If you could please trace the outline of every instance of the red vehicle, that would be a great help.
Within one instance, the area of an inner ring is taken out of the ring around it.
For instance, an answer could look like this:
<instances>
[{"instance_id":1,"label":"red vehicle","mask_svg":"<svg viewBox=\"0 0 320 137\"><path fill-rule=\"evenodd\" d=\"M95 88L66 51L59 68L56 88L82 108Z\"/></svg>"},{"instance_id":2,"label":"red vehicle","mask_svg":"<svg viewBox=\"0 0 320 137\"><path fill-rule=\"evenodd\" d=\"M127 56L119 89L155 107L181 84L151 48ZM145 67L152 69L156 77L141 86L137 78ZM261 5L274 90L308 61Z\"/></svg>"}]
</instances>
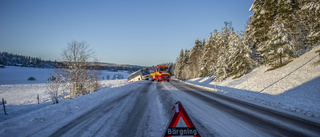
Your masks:
<instances>
[{"instance_id":1,"label":"red vehicle","mask_svg":"<svg viewBox=\"0 0 320 137\"><path fill-rule=\"evenodd\" d=\"M166 81L170 82L170 77L169 70L167 66L157 66L155 70L150 75L150 77L152 81L157 80L158 82L162 81Z\"/></svg>"}]
</instances>

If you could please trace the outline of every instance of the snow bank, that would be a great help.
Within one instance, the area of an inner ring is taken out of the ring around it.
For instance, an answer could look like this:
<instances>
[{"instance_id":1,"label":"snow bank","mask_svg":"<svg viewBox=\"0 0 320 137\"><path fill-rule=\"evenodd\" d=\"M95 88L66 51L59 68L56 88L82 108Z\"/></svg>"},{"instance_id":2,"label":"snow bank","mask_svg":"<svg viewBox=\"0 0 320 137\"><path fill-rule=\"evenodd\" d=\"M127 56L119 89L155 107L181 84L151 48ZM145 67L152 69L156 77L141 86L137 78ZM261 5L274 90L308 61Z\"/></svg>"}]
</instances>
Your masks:
<instances>
[{"instance_id":1,"label":"snow bank","mask_svg":"<svg viewBox=\"0 0 320 137\"><path fill-rule=\"evenodd\" d=\"M320 65L316 65L313 63L319 60L319 55L314 52L320 49L319 45L312 50L296 59L287 65L283 67L271 71L267 71L268 67L264 66L255 69L250 73L240 78L236 79L229 78L224 81L216 83L217 82L212 82L212 78L198 78L186 81L186 82L207 87L216 88L226 94L228 94L236 97L270 106L287 110L292 112L296 112L301 113L308 116L315 117L320 117L320 106L318 105L320 102Z\"/></svg>"},{"instance_id":2,"label":"snow bank","mask_svg":"<svg viewBox=\"0 0 320 137\"><path fill-rule=\"evenodd\" d=\"M91 109L104 102L108 100L125 94L131 91L129 89L139 88L139 86L132 84L128 84L122 87L108 88L104 88L96 92L76 98L63 100L57 104L48 104L44 107L39 108L35 110L23 114L4 121L0 122L0 135L7 136L27 136L36 133L46 127L51 126L51 128L49 128L50 132L55 130L61 127L68 122L81 115ZM64 122L57 124L57 121L61 121L62 119ZM4 118L1 115L0 118ZM36 136L41 136L40 134ZM9 116L13 114L9 114ZM7 108L10 109L10 107Z\"/></svg>"},{"instance_id":3,"label":"snow bank","mask_svg":"<svg viewBox=\"0 0 320 137\"><path fill-rule=\"evenodd\" d=\"M46 68L45 69L33 68L21 67L8 66L0 69L0 99L4 98L7 101L6 108L8 115L4 116L3 109L1 106L0 118L0 122L30 112L52 104L50 96L46 92L47 88L46 86L46 82L50 76L50 74L54 72L54 69L50 69ZM103 71L102 72L99 83L101 89L108 88L113 88L123 86L127 84L127 79L113 80L102 80L102 77L110 76L110 79L112 79L114 75L120 74L125 78L130 74L126 71L122 72L121 71L117 72ZM26 80L30 77L34 77L37 79L34 81L30 81ZM39 105L37 98L38 94L40 98Z\"/></svg>"}]
</instances>

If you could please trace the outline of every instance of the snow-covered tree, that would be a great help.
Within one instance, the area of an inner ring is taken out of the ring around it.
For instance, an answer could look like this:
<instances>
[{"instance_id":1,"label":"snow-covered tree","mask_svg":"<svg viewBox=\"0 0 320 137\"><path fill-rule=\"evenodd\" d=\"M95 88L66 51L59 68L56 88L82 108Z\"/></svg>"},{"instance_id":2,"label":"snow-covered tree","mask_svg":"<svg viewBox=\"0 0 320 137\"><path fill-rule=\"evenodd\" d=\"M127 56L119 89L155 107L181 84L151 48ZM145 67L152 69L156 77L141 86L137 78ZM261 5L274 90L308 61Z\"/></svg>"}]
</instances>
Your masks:
<instances>
[{"instance_id":1,"label":"snow-covered tree","mask_svg":"<svg viewBox=\"0 0 320 137\"><path fill-rule=\"evenodd\" d=\"M97 85L97 80L99 73L97 73L89 67L90 63L89 61L92 57L93 53L92 49L88 49L89 45L85 42L72 41L71 43L68 43L68 48L63 51L62 55L63 61L64 59L63 66L64 72L66 79L67 77L69 87L70 89L70 94L71 98L77 97L83 95L93 92L98 89L97 88L98 84Z\"/></svg>"},{"instance_id":2,"label":"snow-covered tree","mask_svg":"<svg viewBox=\"0 0 320 137\"><path fill-rule=\"evenodd\" d=\"M215 30L208 39L205 43L203 49L202 56L200 62L200 69L199 76L202 77L209 75L211 74L209 73L213 71L212 67L215 62L216 62L218 51L219 50L217 47L218 44L220 39L220 33L216 30Z\"/></svg>"},{"instance_id":3,"label":"snow-covered tree","mask_svg":"<svg viewBox=\"0 0 320 137\"><path fill-rule=\"evenodd\" d=\"M55 67L55 63L49 60L43 60L40 58L27 56L14 54L12 53L4 52L0 52L0 64L2 64L6 66L15 66L13 65L21 64L21 66L26 67L44 68L51 68Z\"/></svg>"},{"instance_id":4,"label":"snow-covered tree","mask_svg":"<svg viewBox=\"0 0 320 137\"><path fill-rule=\"evenodd\" d=\"M47 89L46 93L49 94L53 103L54 104L59 103L59 96L62 94L63 97L65 95L66 85L66 84L63 78L64 76L63 71L59 69L56 69L54 73L50 75L50 76L47 82L46 87L47 85Z\"/></svg>"},{"instance_id":5,"label":"snow-covered tree","mask_svg":"<svg viewBox=\"0 0 320 137\"><path fill-rule=\"evenodd\" d=\"M180 55L176 62L175 73L177 78L185 79L194 78L198 76L213 76L216 81L220 81L225 79L230 76L239 77L249 72L257 63L264 64L276 67L289 62L293 58L294 58L306 52L309 47L319 44L320 38L320 0L254 0L254 1L249 11L253 11L253 15L249 19L246 26L246 31L241 34L235 34L230 22L225 22L225 25L221 32L216 31L212 34L210 36L207 41L202 43L201 51L198 51L197 44L190 50L181 51ZM200 58L194 53L200 53L201 57ZM195 42L200 44L200 39ZM198 68L194 66L199 66Z\"/></svg>"},{"instance_id":6,"label":"snow-covered tree","mask_svg":"<svg viewBox=\"0 0 320 137\"><path fill-rule=\"evenodd\" d=\"M270 49L268 51L268 64L275 66L279 65L283 65L281 64L288 61L292 58L296 57L295 53L295 49L291 41L290 31L289 30L285 28L284 24L279 22L276 22L270 27L272 31L269 32L269 34L271 38L266 44L269 45ZM279 61L279 62L277 61L278 59Z\"/></svg>"},{"instance_id":7,"label":"snow-covered tree","mask_svg":"<svg viewBox=\"0 0 320 137\"><path fill-rule=\"evenodd\" d=\"M195 45L191 48L188 62L188 68L190 72L190 77L194 78L197 77L198 77L200 68L199 69L200 65L200 61L202 53L203 44L198 38L195 42Z\"/></svg>"},{"instance_id":8,"label":"snow-covered tree","mask_svg":"<svg viewBox=\"0 0 320 137\"><path fill-rule=\"evenodd\" d=\"M211 76L217 81L221 81L225 79L230 76L239 77L247 73L251 70L254 63L250 56L251 52L247 36L241 36L235 33L234 30L229 22L225 22L225 25L219 33L216 29L213 34L209 37L207 41L196 40L194 46L189 50L181 50L179 58L177 60L175 70L176 77L182 79L187 79L206 76Z\"/></svg>"},{"instance_id":9,"label":"snow-covered tree","mask_svg":"<svg viewBox=\"0 0 320 137\"><path fill-rule=\"evenodd\" d=\"M182 48L178 58L176 62L174 73L175 77L180 79L182 74L183 65L184 51Z\"/></svg>"},{"instance_id":10,"label":"snow-covered tree","mask_svg":"<svg viewBox=\"0 0 320 137\"><path fill-rule=\"evenodd\" d=\"M251 57L251 50L249 44L248 44L246 35L242 34L242 38L238 33L237 35L233 36L232 40L230 41L229 46L230 47L228 51L230 56L229 57L230 64L229 67L231 70L229 76L234 76L234 78L237 78L242 76L245 74L249 73L251 69L255 66L255 62L254 61Z\"/></svg>"},{"instance_id":11,"label":"snow-covered tree","mask_svg":"<svg viewBox=\"0 0 320 137\"><path fill-rule=\"evenodd\" d=\"M317 41L317 38L319 38L317 31L311 32L317 29L311 29L319 22L317 18L316 6L318 2L312 2L309 0L283 0L279 1L273 0L255 0L249 10L254 12L250 18L250 22L247 28L248 38L249 41L253 40L254 44L253 47L256 48L259 53L264 59L264 63L275 66L287 61L291 58L296 57L303 50L310 46L311 42ZM313 10L307 10L311 8ZM316 37L310 37L311 35Z\"/></svg>"},{"instance_id":12,"label":"snow-covered tree","mask_svg":"<svg viewBox=\"0 0 320 137\"><path fill-rule=\"evenodd\" d=\"M214 76L213 76L215 81L221 81L227 78L229 73L231 69L229 66L231 62L230 61L229 59L231 54L228 51L230 47L230 44L234 44L232 43L231 43L236 36L235 35L234 29L232 28L231 23L225 22L225 26L222 30L221 34L220 39L217 40L217 48L219 49L218 52L217 56L216 61L213 65L211 69L212 70L214 71Z\"/></svg>"},{"instance_id":13,"label":"snow-covered tree","mask_svg":"<svg viewBox=\"0 0 320 137\"><path fill-rule=\"evenodd\" d=\"M320 43L320 8L320 2L319 0L313 1L309 0L311 1L305 1L301 9L303 11L304 15L306 15L308 16L304 18L308 23L308 27L310 31L309 32L308 38L313 44L317 44Z\"/></svg>"},{"instance_id":14,"label":"snow-covered tree","mask_svg":"<svg viewBox=\"0 0 320 137\"><path fill-rule=\"evenodd\" d=\"M249 35L248 38L250 41L251 39L254 44L253 47L258 47L262 45L264 45L264 43L268 38L266 36L269 30L269 26L271 26L273 22L273 17L275 16L276 12L277 3L273 0L254 0L254 1L249 11L253 11L253 15L251 16L250 17L250 22L246 31L247 31Z\"/></svg>"},{"instance_id":15,"label":"snow-covered tree","mask_svg":"<svg viewBox=\"0 0 320 137\"><path fill-rule=\"evenodd\" d=\"M191 74L189 69L188 66L189 60L188 62L190 55L190 50L186 49L184 52L184 55L182 59L182 63L181 67L182 69L181 74L181 78L184 79L189 79L194 77L191 77Z\"/></svg>"}]
</instances>

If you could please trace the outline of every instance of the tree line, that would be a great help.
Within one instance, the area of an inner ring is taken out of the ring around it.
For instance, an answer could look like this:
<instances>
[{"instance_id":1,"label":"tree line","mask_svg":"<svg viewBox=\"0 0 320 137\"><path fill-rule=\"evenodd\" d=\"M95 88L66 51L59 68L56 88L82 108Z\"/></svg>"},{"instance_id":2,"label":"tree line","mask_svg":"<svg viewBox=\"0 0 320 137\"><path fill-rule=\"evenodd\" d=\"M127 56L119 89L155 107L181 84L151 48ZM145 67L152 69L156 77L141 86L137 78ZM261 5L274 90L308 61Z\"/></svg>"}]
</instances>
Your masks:
<instances>
[{"instance_id":1,"label":"tree line","mask_svg":"<svg viewBox=\"0 0 320 137\"><path fill-rule=\"evenodd\" d=\"M4 65L5 66L22 66L27 67L44 68L54 68L55 66L55 62L48 60L44 60L38 57L34 57L21 55L5 52L0 52L0 64Z\"/></svg>"},{"instance_id":2,"label":"tree line","mask_svg":"<svg viewBox=\"0 0 320 137\"><path fill-rule=\"evenodd\" d=\"M0 64L6 66L16 66L25 67L44 68L55 68L64 67L65 63L63 61L59 61L55 60L55 61L48 60L44 60L39 57L34 57L22 55L6 52L0 52ZM94 67L95 69L113 71L126 71L133 72L143 68L142 66L130 65L125 65L115 64L96 62L89 62L91 63L87 66L90 70L91 68L89 67Z\"/></svg>"},{"instance_id":3,"label":"tree line","mask_svg":"<svg viewBox=\"0 0 320 137\"><path fill-rule=\"evenodd\" d=\"M225 22L225 25L220 32L216 30L209 36L208 40L195 40L195 44L191 49L181 50L180 54L176 62L174 73L176 78L183 79L188 79L207 76L213 77L215 81L221 81L229 77L238 78L248 73L254 68L259 65L266 65L272 68L276 68L285 65L309 50L320 42L320 2L316 0L291 0L287 1L265 0L255 0L252 5L249 11L253 11L253 15L249 19L246 26L246 30L239 33L234 31L231 22Z\"/></svg>"}]
</instances>

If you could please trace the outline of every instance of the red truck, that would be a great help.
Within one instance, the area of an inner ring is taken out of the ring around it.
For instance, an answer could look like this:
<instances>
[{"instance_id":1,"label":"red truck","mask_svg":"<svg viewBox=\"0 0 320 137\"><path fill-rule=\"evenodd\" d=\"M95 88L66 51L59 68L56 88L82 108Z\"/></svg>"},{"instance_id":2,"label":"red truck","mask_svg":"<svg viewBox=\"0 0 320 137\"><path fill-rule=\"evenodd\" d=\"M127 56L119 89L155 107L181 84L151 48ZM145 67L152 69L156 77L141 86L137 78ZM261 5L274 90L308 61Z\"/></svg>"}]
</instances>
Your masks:
<instances>
[{"instance_id":1,"label":"red truck","mask_svg":"<svg viewBox=\"0 0 320 137\"><path fill-rule=\"evenodd\" d=\"M162 81L166 81L170 82L170 77L171 79L169 72L169 70L167 66L157 66L155 70L150 74L150 78L152 81L157 80L158 82Z\"/></svg>"}]
</instances>

